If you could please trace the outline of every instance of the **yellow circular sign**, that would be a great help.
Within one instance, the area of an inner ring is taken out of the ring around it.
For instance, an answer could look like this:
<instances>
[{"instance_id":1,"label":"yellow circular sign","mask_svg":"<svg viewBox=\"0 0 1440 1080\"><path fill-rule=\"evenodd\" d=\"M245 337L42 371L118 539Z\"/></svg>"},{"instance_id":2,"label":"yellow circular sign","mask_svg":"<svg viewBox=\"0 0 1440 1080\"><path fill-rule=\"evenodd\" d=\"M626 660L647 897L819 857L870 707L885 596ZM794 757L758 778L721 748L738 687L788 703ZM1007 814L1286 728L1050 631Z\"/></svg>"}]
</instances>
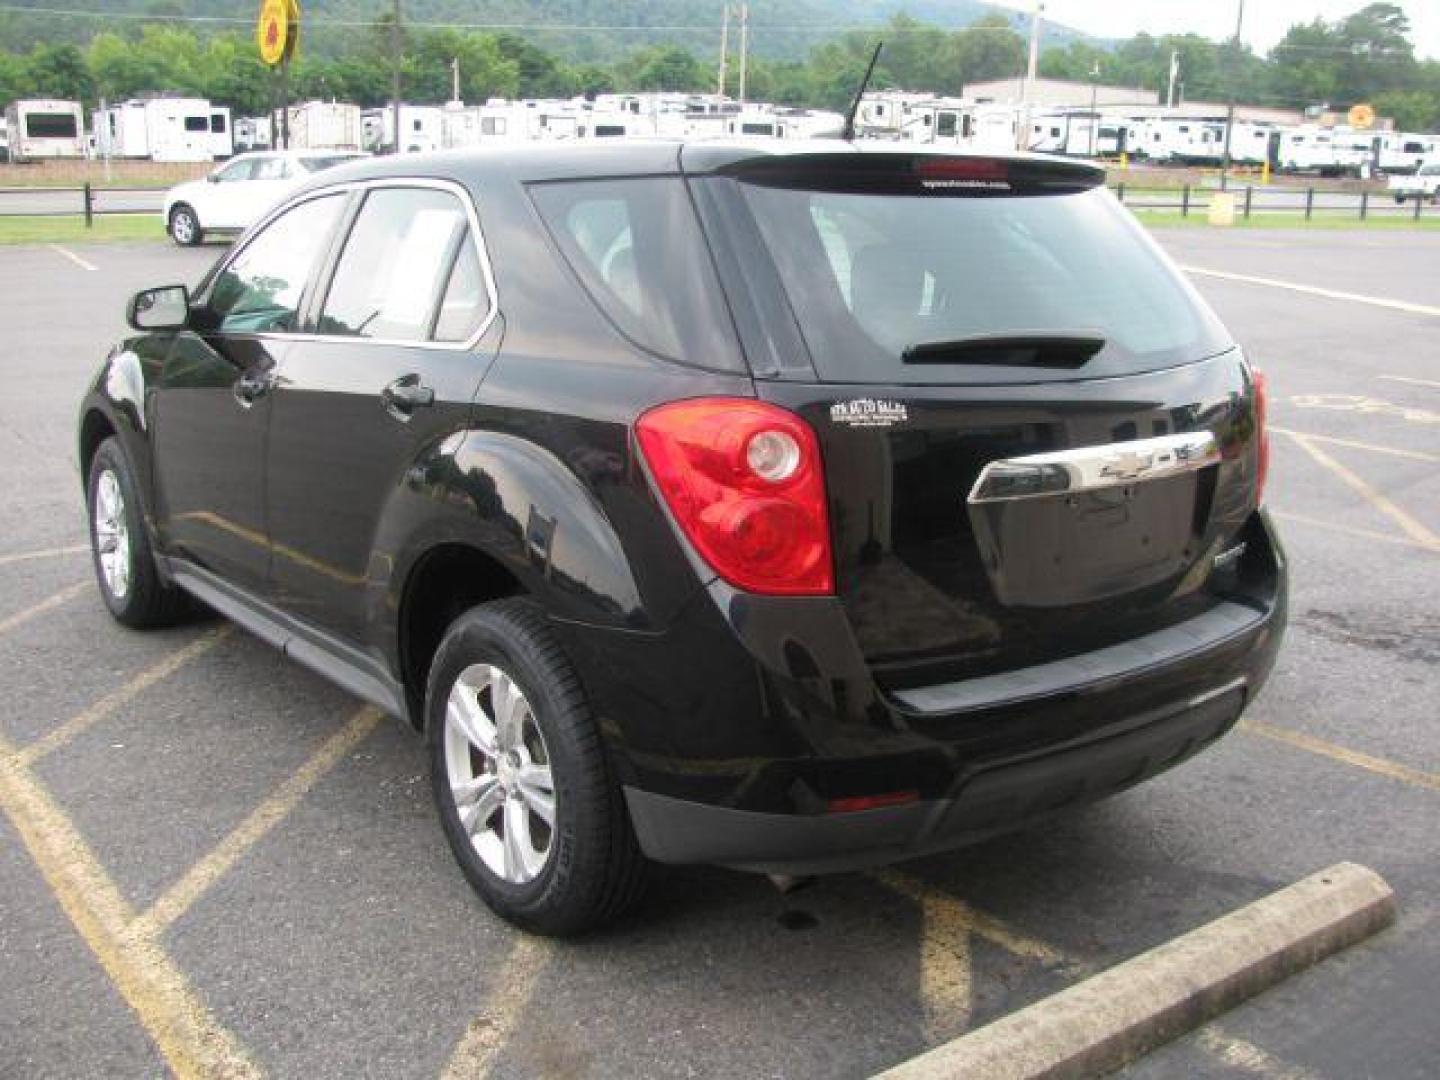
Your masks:
<instances>
[{"instance_id":1,"label":"yellow circular sign","mask_svg":"<svg viewBox=\"0 0 1440 1080\"><path fill-rule=\"evenodd\" d=\"M1363 103L1352 106L1348 112L1347 116L1350 126L1360 129L1368 129L1375 123L1376 115L1372 106Z\"/></svg>"},{"instance_id":2,"label":"yellow circular sign","mask_svg":"<svg viewBox=\"0 0 1440 1080\"><path fill-rule=\"evenodd\" d=\"M276 66L289 59L294 50L298 33L298 5L295 0L262 0L257 27L257 41L261 58L267 65Z\"/></svg>"}]
</instances>

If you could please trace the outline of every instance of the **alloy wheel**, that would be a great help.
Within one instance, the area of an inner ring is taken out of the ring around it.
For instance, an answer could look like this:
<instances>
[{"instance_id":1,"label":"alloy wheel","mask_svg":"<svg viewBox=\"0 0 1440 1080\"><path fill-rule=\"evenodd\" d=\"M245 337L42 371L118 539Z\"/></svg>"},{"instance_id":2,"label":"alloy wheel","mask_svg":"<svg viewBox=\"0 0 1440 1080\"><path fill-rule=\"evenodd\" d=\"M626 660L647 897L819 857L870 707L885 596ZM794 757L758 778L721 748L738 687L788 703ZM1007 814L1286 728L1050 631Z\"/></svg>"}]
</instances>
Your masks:
<instances>
[{"instance_id":1,"label":"alloy wheel","mask_svg":"<svg viewBox=\"0 0 1440 1080\"><path fill-rule=\"evenodd\" d=\"M97 480L93 513L95 545L106 587L116 600L124 599L130 588L131 562L130 540L125 512L124 495L117 476L113 470L105 469Z\"/></svg>"},{"instance_id":2,"label":"alloy wheel","mask_svg":"<svg viewBox=\"0 0 1440 1080\"><path fill-rule=\"evenodd\" d=\"M460 823L485 866L499 878L514 885L534 881L544 870L554 846L556 800L549 753L531 706L518 684L503 670L490 664L474 664L464 669L456 679L447 698L443 738L448 785Z\"/></svg>"},{"instance_id":3,"label":"alloy wheel","mask_svg":"<svg viewBox=\"0 0 1440 1080\"><path fill-rule=\"evenodd\" d=\"M194 237L195 223L193 217L186 211L181 210L172 216L171 229L172 237L181 244L189 244Z\"/></svg>"}]
</instances>

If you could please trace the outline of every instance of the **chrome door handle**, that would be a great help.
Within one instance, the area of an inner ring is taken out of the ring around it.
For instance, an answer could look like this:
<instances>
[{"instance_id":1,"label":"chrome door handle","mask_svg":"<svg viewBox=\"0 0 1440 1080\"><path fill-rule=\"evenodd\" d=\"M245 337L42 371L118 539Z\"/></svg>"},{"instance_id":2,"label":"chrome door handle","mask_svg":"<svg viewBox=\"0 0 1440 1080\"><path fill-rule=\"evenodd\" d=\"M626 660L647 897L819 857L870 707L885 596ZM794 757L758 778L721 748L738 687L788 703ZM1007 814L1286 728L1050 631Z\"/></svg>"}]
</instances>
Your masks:
<instances>
[{"instance_id":1,"label":"chrome door handle","mask_svg":"<svg viewBox=\"0 0 1440 1080\"><path fill-rule=\"evenodd\" d=\"M432 387L422 384L418 374L411 374L402 377L387 385L381 392L382 403L390 413L400 419L408 419L415 409L434 405L435 393Z\"/></svg>"},{"instance_id":2,"label":"chrome door handle","mask_svg":"<svg viewBox=\"0 0 1440 1080\"><path fill-rule=\"evenodd\" d=\"M248 408L271 390L275 383L274 375L263 372L246 372L233 385L233 394L241 406Z\"/></svg>"}]
</instances>

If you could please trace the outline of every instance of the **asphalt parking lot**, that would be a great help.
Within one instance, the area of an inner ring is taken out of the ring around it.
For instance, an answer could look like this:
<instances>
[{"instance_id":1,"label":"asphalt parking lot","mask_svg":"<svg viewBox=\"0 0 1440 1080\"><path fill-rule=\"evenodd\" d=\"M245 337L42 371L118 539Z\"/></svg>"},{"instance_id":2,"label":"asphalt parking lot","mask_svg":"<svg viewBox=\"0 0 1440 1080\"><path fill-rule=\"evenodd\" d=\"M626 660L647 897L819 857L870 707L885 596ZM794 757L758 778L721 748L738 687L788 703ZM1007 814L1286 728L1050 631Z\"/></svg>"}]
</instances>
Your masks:
<instances>
[{"instance_id":1,"label":"asphalt parking lot","mask_svg":"<svg viewBox=\"0 0 1440 1080\"><path fill-rule=\"evenodd\" d=\"M1268 494L1292 559L1292 623L1278 669L1242 728L1184 767L1113 800L1022 834L879 874L830 877L783 898L766 880L717 870L664 870L636 916L606 934L564 944L525 939L488 913L453 866L431 808L420 740L244 633L212 620L141 636L111 622L91 582L73 436L77 398L110 342L123 334L122 301L138 287L197 279L220 248L183 251L160 245L0 248L5 335L0 367L0 812L0 1076L179 1075L363 1076L864 1076L1020 1007L1335 862L1353 859L1382 873L1399 895L1397 925L1129 1067L1130 1077L1430 1077L1440 1052L1440 707L1440 234L1178 231L1159 236L1271 378L1274 463Z\"/></svg>"}]
</instances>

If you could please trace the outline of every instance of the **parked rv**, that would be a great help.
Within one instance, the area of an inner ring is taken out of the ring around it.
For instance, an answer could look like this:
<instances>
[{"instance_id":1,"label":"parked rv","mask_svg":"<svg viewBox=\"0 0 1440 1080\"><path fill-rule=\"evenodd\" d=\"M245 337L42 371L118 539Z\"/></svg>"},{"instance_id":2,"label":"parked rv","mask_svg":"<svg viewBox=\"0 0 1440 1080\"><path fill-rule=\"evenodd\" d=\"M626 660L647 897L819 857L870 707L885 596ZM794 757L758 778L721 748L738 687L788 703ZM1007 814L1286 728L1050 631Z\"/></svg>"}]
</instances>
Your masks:
<instances>
[{"instance_id":1,"label":"parked rv","mask_svg":"<svg viewBox=\"0 0 1440 1080\"><path fill-rule=\"evenodd\" d=\"M285 131L279 111L276 111L273 137L278 149L329 149L360 150L364 148L362 113L360 106L346 103L313 100L288 107L288 142L283 138Z\"/></svg>"},{"instance_id":2,"label":"parked rv","mask_svg":"<svg viewBox=\"0 0 1440 1080\"><path fill-rule=\"evenodd\" d=\"M86 143L82 107L79 102L55 99L29 99L14 101L5 111L10 161L21 162L61 158L82 158L86 156Z\"/></svg>"},{"instance_id":3,"label":"parked rv","mask_svg":"<svg viewBox=\"0 0 1440 1080\"><path fill-rule=\"evenodd\" d=\"M120 102L92 114L94 151L98 156L173 162L207 161L233 154L228 131L228 108L212 107L208 100L193 98L149 98ZM217 154L216 133L213 129L217 112L223 114L221 152Z\"/></svg>"},{"instance_id":4,"label":"parked rv","mask_svg":"<svg viewBox=\"0 0 1440 1080\"><path fill-rule=\"evenodd\" d=\"M401 137L398 143L395 137L395 111L392 106L363 111L361 122L361 148L373 152L391 152L398 148L403 153L426 152L441 149L444 145L444 110L440 107L401 104L400 109L400 121Z\"/></svg>"},{"instance_id":5,"label":"parked rv","mask_svg":"<svg viewBox=\"0 0 1440 1080\"><path fill-rule=\"evenodd\" d=\"M236 117L233 126L233 144L235 153L243 153L251 151L270 149L272 141L271 135L272 117Z\"/></svg>"},{"instance_id":6,"label":"parked rv","mask_svg":"<svg viewBox=\"0 0 1440 1080\"><path fill-rule=\"evenodd\" d=\"M219 160L227 159L235 154L236 150L234 140L231 110L226 106L212 105L210 111L210 146L212 159Z\"/></svg>"}]
</instances>

